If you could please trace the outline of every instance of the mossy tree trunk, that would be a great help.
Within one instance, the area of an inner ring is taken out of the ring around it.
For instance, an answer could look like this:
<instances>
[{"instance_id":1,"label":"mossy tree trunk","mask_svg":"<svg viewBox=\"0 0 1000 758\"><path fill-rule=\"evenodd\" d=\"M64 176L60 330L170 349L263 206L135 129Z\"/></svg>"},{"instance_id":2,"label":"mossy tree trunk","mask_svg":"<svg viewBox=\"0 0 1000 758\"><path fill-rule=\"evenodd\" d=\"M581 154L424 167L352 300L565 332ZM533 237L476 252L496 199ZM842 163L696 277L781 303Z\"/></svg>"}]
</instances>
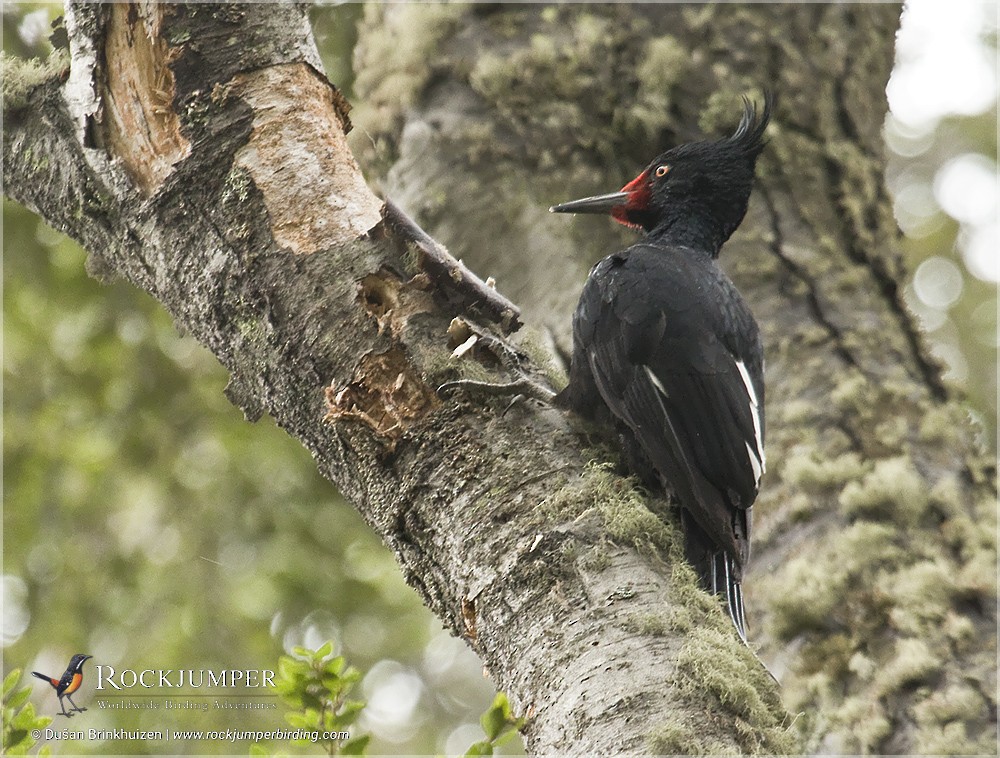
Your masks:
<instances>
[{"instance_id":1,"label":"mossy tree trunk","mask_svg":"<svg viewBox=\"0 0 1000 758\"><path fill-rule=\"evenodd\" d=\"M739 117L739 96L773 88L779 101L748 217L721 256L763 326L767 365L768 463L755 523L754 557L746 587L751 638L783 685L786 706L797 713L809 748L826 752L992 752L996 750L995 467L980 449L959 397L944 382L901 298L906 277L890 200L885 191L882 130L899 5L721 5L486 6L369 6L356 56L360 156L383 173L382 186L479 273L493 276L524 310L526 322L565 353L572 309L589 265L634 237L602 219L553 217L545 209L557 201L618 189L663 148L687 139L725 135Z\"/></svg>"},{"instance_id":2,"label":"mossy tree trunk","mask_svg":"<svg viewBox=\"0 0 1000 758\"><path fill-rule=\"evenodd\" d=\"M324 80L303 9L289 6L75 6L66 9L71 55L68 67L5 105L5 191L84 244L95 276L122 276L154 295L184 328L210 348L233 375L227 393L252 419L266 411L313 452L318 464L394 551L406 576L448 627L468 640L527 722L525 741L534 752L794 752L796 730L824 749L957 752L988 744L993 708L992 522L993 474L974 451L962 411L941 383L897 294L903 273L882 181L879 130L898 8L584 8L371 6L359 58L359 90L390 193L523 308L522 320L564 341L568 314L588 264L616 242L602 228L543 217L547 203L617 183L664 143L730 127L735 99L752 84L772 84L782 98L758 196L741 234L724 253L768 335L771 469L758 520L755 571L748 582L754 636L786 685L790 705L807 713L790 728L775 688L679 559L675 531L663 508L593 459L581 429L550 408L438 397L431 388L462 371L499 375L487 337L461 362L450 359L451 339L511 326L514 311L491 307L470 277L440 279L427 245L368 190L346 145L347 105Z\"/></svg>"}]
</instances>

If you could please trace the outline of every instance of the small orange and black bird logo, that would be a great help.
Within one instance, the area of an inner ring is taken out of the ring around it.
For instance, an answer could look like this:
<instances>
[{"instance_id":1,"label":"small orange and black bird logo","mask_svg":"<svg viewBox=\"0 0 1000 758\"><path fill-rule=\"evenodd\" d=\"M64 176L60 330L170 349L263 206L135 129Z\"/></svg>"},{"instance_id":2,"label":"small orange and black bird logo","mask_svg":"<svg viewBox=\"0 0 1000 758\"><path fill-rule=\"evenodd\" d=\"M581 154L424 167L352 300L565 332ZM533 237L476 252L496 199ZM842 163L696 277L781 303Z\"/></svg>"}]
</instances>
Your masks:
<instances>
[{"instance_id":1,"label":"small orange and black bird logo","mask_svg":"<svg viewBox=\"0 0 1000 758\"><path fill-rule=\"evenodd\" d=\"M41 673L32 671L32 675L50 684L56 691L62 711L61 715L71 717L74 711L82 712L88 709L77 707L71 697L81 686L83 679L83 666L86 660L93 656L82 654L76 654L72 658L62 677L57 679ZM67 713L63 703L64 697L68 698L72 706L71 712Z\"/></svg>"}]
</instances>

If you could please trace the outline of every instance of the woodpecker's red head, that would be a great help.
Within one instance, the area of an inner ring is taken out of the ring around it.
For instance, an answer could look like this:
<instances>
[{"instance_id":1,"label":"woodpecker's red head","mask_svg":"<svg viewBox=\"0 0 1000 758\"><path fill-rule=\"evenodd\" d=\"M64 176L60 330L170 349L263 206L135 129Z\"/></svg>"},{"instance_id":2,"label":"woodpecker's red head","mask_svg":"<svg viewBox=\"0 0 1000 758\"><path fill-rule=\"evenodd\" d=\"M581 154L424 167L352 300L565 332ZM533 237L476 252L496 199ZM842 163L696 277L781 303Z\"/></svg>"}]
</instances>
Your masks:
<instances>
[{"instance_id":1,"label":"woodpecker's red head","mask_svg":"<svg viewBox=\"0 0 1000 758\"><path fill-rule=\"evenodd\" d=\"M756 161L765 144L763 135L769 120L773 99L768 92L762 112L758 113L756 105L745 97L743 117L733 135L721 140L692 142L675 147L658 156L634 179L617 192L559 204L550 208L552 212L609 214L620 223L656 234L670 234L681 242L708 246L714 254L739 225L745 214L752 187Z\"/></svg>"}]
</instances>

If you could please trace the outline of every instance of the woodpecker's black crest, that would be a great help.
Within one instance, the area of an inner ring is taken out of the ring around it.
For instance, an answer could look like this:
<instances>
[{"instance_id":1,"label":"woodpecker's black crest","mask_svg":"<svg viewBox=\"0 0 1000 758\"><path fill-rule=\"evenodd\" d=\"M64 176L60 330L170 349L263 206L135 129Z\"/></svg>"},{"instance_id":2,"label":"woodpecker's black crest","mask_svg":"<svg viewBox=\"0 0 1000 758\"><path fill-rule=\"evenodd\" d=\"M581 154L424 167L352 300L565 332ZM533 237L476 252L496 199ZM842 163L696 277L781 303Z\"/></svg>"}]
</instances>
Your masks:
<instances>
[{"instance_id":1,"label":"woodpecker's black crest","mask_svg":"<svg viewBox=\"0 0 1000 758\"><path fill-rule=\"evenodd\" d=\"M742 297L716 261L721 247L740 224L745 214L773 100L769 94L761 111L745 98L743 117L731 138L684 144L662 153L620 191L551 207L552 212L607 213L621 223L646 231L643 240L600 261L590 272L573 319L574 342L569 384L555 400L585 417L614 426L627 464L647 485L672 490L681 507L687 554L706 588L723 598L741 639L746 640L741 582L750 554L752 508L764 468L764 412L763 353L757 324Z\"/></svg>"},{"instance_id":2,"label":"woodpecker's black crest","mask_svg":"<svg viewBox=\"0 0 1000 758\"><path fill-rule=\"evenodd\" d=\"M90 659L92 656L84 654L76 654L72 658L64 674L58 679L33 671L31 675L48 683L56 690L61 710L61 715L71 717L74 711L82 712L88 709L77 707L70 696L79 689L83 680L83 666L86 660ZM69 699L72 707L70 713L66 712L63 702L64 697Z\"/></svg>"}]
</instances>

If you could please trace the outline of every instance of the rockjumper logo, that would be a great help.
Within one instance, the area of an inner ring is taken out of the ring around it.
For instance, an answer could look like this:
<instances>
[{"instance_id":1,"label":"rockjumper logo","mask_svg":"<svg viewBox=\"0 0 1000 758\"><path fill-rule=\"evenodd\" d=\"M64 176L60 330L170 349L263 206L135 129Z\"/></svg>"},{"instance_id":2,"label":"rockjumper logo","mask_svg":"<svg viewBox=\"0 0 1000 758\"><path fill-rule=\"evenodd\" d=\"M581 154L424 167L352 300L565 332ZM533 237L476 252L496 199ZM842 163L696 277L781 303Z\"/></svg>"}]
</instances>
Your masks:
<instances>
[{"instance_id":1,"label":"rockjumper logo","mask_svg":"<svg viewBox=\"0 0 1000 758\"><path fill-rule=\"evenodd\" d=\"M96 690L110 689L119 690L137 688L178 688L182 687L199 688L253 688L274 686L274 671L269 669L255 670L153 670L149 669L138 671L126 669L117 674L114 667L98 665L96 671L98 679Z\"/></svg>"},{"instance_id":2,"label":"rockjumper logo","mask_svg":"<svg viewBox=\"0 0 1000 758\"><path fill-rule=\"evenodd\" d=\"M76 654L71 659L67 668L62 677L58 679L36 671L31 672L33 676L49 683L55 689L61 709L60 715L67 717L72 717L74 712L82 712L88 709L76 706L72 699L71 695L79 689L83 681L83 668L85 661L93 657L86 654ZM63 701L64 696L70 701L71 707L70 713L66 711Z\"/></svg>"}]
</instances>

